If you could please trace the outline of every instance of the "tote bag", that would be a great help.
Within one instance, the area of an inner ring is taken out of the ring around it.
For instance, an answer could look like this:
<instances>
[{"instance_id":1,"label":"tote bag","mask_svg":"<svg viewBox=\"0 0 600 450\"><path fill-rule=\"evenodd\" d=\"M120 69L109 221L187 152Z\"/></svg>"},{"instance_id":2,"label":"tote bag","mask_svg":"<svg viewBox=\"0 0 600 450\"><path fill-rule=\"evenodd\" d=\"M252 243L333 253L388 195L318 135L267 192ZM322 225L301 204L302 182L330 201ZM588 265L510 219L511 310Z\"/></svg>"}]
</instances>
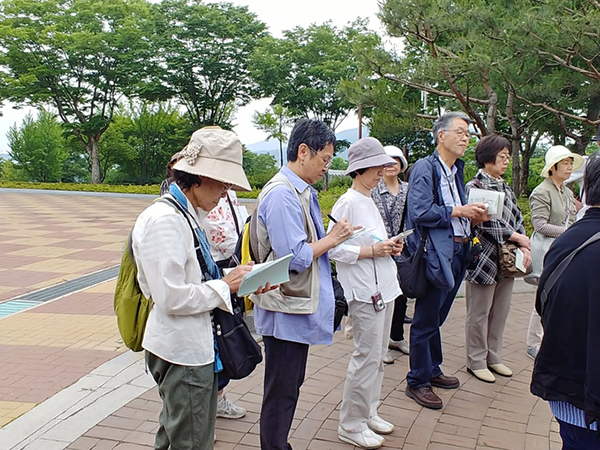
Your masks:
<instances>
[{"instance_id":1,"label":"tote bag","mask_svg":"<svg viewBox=\"0 0 600 450\"><path fill-rule=\"evenodd\" d=\"M545 236L534 231L530 239L531 245L531 255L532 257L531 272L523 278L529 284L537 286L543 267L543 260L545 255L556 238Z\"/></svg>"}]
</instances>

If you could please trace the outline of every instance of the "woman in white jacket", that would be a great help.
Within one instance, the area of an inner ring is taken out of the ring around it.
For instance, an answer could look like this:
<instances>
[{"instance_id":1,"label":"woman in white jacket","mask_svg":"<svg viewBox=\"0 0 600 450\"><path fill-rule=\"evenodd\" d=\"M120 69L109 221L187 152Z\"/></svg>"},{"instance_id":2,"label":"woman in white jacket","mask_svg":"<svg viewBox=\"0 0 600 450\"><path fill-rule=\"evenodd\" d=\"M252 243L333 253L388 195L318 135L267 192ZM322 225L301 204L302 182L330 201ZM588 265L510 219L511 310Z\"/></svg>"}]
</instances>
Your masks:
<instances>
[{"instance_id":1,"label":"woman in white jacket","mask_svg":"<svg viewBox=\"0 0 600 450\"><path fill-rule=\"evenodd\" d=\"M386 229L376 206L371 197L371 191L381 179L384 167L398 163L386 154L379 140L369 137L357 141L348 149L349 166L346 173L353 178L352 187L338 199L332 210L332 218L339 220L345 218L354 225L364 227L355 233L355 237L329 251L330 258L335 261L339 280L348 299L349 315L352 320L353 337L355 348L350 360L341 405L338 435L341 440L363 448L378 448L386 441L380 434L390 434L395 426L381 418L377 413L383 377L383 359L387 350L395 298L402 294L397 279L397 269L391 255L399 255L403 244L387 238Z\"/></svg>"}]
</instances>

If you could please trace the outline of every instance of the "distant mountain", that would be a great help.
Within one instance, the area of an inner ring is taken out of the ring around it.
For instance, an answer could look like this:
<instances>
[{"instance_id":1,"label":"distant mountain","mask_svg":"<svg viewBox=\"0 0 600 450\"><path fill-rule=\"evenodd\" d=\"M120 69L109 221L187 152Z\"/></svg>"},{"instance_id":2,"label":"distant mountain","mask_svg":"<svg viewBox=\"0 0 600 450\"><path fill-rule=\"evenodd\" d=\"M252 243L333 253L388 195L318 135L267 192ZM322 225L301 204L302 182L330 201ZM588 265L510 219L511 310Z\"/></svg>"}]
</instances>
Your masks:
<instances>
[{"instance_id":1,"label":"distant mountain","mask_svg":"<svg viewBox=\"0 0 600 450\"><path fill-rule=\"evenodd\" d=\"M280 155L279 154L279 142L275 139L271 139L267 141L262 141L252 144L246 146L248 150L250 150L255 153L268 153L275 157L276 161L279 162ZM346 140L352 143L358 140L358 128L353 128L336 133L336 138L339 140ZM363 125L363 137L369 136L369 131L367 127ZM347 160L347 149L337 155ZM284 144L283 151L285 160L286 157L286 144Z\"/></svg>"}]
</instances>

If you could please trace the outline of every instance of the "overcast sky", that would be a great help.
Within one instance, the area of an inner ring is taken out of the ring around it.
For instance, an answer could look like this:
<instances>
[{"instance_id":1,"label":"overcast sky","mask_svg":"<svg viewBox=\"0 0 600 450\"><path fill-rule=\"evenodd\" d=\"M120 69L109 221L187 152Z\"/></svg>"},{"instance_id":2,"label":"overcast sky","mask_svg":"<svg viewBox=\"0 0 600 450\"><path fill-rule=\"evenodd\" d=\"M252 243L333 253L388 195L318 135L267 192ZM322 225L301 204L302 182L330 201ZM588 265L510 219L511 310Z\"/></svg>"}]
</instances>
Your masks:
<instances>
[{"instance_id":1,"label":"overcast sky","mask_svg":"<svg viewBox=\"0 0 600 450\"><path fill-rule=\"evenodd\" d=\"M378 0L372 0L228 0L234 4L248 6L249 10L255 13L261 21L267 24L272 35L276 37L282 37L282 31L298 26L305 27L313 23L320 24L330 20L337 26L342 26L359 18L369 18L371 29L382 32L382 27L376 16L378 9ZM235 120L236 125L235 130L245 144L251 144L262 140L266 137L265 133L255 129L251 122L252 113L257 110L262 111L268 107L269 103L268 98L252 102L238 111ZM6 136L8 129L16 123L20 125L24 117L32 109L28 108L15 110L8 105L1 109L3 115L0 119L0 153L7 153L8 148ZM357 117L353 115L338 127L338 131L357 127Z\"/></svg>"}]
</instances>

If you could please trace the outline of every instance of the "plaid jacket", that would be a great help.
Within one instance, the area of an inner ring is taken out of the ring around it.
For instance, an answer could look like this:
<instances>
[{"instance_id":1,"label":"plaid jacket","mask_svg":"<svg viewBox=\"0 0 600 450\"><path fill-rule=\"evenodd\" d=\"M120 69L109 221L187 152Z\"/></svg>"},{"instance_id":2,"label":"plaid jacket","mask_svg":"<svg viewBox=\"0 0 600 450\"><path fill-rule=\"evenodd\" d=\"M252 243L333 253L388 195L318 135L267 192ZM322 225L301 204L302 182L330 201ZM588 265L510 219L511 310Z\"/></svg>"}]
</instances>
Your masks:
<instances>
[{"instance_id":1,"label":"plaid jacket","mask_svg":"<svg viewBox=\"0 0 600 450\"><path fill-rule=\"evenodd\" d=\"M522 212L517 205L515 194L505 180L495 179L480 169L476 176L466 184L467 195L471 188L476 188L504 192L505 197L501 221L494 219L477 225L473 227L475 234L482 244L482 251L475 268L467 271L466 281L478 284L491 284L503 281L498 271L498 247L507 241L514 232L525 234Z\"/></svg>"}]
</instances>

